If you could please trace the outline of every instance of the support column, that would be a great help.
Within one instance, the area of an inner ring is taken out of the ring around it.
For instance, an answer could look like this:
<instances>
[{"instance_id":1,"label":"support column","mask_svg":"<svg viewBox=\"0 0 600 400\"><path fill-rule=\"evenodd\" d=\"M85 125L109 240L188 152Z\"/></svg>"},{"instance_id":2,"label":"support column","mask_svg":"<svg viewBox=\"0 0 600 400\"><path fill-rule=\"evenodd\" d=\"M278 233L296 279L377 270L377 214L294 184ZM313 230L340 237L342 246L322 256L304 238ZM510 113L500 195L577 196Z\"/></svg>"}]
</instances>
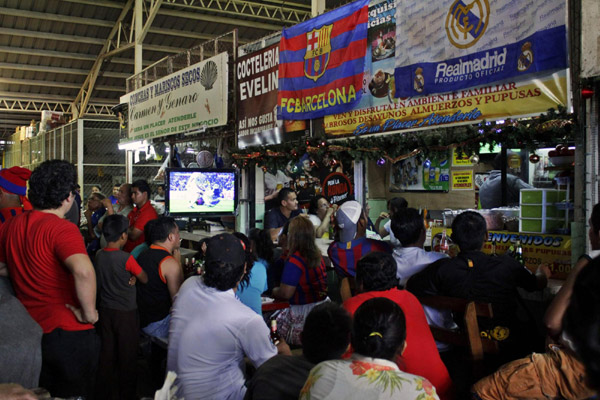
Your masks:
<instances>
[{"instance_id":1,"label":"support column","mask_svg":"<svg viewBox=\"0 0 600 400\"><path fill-rule=\"evenodd\" d=\"M311 3L311 11L312 17L315 17L325 12L325 0L312 0Z\"/></svg>"},{"instance_id":2,"label":"support column","mask_svg":"<svg viewBox=\"0 0 600 400\"><path fill-rule=\"evenodd\" d=\"M142 44L140 40L142 34L143 26L143 0L135 0L134 12L135 14L135 40L134 53L135 56L134 61L134 74L139 74L142 70L143 63L142 52ZM138 88L138 82L136 82L136 88Z\"/></svg>"}]
</instances>

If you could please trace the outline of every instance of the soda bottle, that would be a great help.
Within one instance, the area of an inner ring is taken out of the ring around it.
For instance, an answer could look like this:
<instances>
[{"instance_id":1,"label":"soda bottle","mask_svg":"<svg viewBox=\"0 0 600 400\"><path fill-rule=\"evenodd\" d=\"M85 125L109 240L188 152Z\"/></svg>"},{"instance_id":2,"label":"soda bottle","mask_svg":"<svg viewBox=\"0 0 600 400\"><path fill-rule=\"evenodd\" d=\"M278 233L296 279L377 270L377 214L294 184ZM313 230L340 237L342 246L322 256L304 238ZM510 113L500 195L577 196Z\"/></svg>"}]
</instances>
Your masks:
<instances>
[{"instance_id":1,"label":"soda bottle","mask_svg":"<svg viewBox=\"0 0 600 400\"><path fill-rule=\"evenodd\" d=\"M277 329L277 323L276 319L272 319L271 322L271 327L270 338L273 344L277 346L280 342L281 337L280 336Z\"/></svg>"},{"instance_id":2,"label":"soda bottle","mask_svg":"<svg viewBox=\"0 0 600 400\"><path fill-rule=\"evenodd\" d=\"M449 244L446 231L445 228L442 233L442 236L440 240L439 247L439 252L447 254L449 254Z\"/></svg>"},{"instance_id":3,"label":"soda bottle","mask_svg":"<svg viewBox=\"0 0 600 400\"><path fill-rule=\"evenodd\" d=\"M523 255L523 249L520 240L517 240L516 243L516 247L514 255L515 260L516 260L523 266L525 265L525 261Z\"/></svg>"}]
</instances>

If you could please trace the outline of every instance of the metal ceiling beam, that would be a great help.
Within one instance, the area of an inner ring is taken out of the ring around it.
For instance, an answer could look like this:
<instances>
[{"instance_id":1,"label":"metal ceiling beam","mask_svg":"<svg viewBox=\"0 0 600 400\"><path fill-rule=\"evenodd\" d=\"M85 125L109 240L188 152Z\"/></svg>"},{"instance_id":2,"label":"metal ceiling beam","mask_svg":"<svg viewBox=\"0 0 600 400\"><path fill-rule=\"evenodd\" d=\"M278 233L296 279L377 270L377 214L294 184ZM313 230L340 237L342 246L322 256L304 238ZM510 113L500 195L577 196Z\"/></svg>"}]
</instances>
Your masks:
<instances>
[{"instance_id":1,"label":"metal ceiling beam","mask_svg":"<svg viewBox=\"0 0 600 400\"><path fill-rule=\"evenodd\" d=\"M0 46L0 53L5 53L36 56L54 58L59 58L89 61L94 61L98 57L92 54L72 53L28 48L16 47ZM112 63L126 64L133 65L133 60L126 58L111 58ZM145 66L151 65L154 61L145 60L144 63Z\"/></svg>"},{"instance_id":2,"label":"metal ceiling beam","mask_svg":"<svg viewBox=\"0 0 600 400\"><path fill-rule=\"evenodd\" d=\"M76 83L62 82L49 81L41 80L19 79L15 78L4 78L0 77L0 83L21 85L36 86L56 87L61 88L72 88L76 89L81 88L81 84ZM107 86L98 86L97 90L120 92L125 93L125 87Z\"/></svg>"},{"instance_id":3,"label":"metal ceiling beam","mask_svg":"<svg viewBox=\"0 0 600 400\"><path fill-rule=\"evenodd\" d=\"M73 42L89 44L96 45L101 45L104 43L104 39L83 36L69 35L29 30L25 30L6 28L0 28L0 35L6 35L24 37L30 37L38 39L47 39L61 41Z\"/></svg>"},{"instance_id":4,"label":"metal ceiling beam","mask_svg":"<svg viewBox=\"0 0 600 400\"><path fill-rule=\"evenodd\" d=\"M163 8L158 14L179 18L189 19L224 24L235 27L236 26L241 26L272 31L277 31L282 29L282 26L253 21L230 18L213 15L193 13L189 12L172 10ZM210 11L214 12L214 10L203 10L206 11Z\"/></svg>"},{"instance_id":5,"label":"metal ceiling beam","mask_svg":"<svg viewBox=\"0 0 600 400\"><path fill-rule=\"evenodd\" d=\"M102 20L98 19L86 18L64 15L40 12L36 12L28 10L0 7L0 15L8 15L23 18L27 18L40 19L50 21L56 21L56 22L80 24L85 25L111 28L114 24L110 21Z\"/></svg>"},{"instance_id":6,"label":"metal ceiling beam","mask_svg":"<svg viewBox=\"0 0 600 400\"><path fill-rule=\"evenodd\" d=\"M87 75L90 71L85 69L66 68L58 67L54 67L39 65L34 65L11 63L6 63L0 62L0 70L3 69L13 70L30 71L64 74L77 75ZM103 77L114 78L118 78L125 79L132 75L131 74L119 72L112 72L108 71L101 73Z\"/></svg>"},{"instance_id":7,"label":"metal ceiling beam","mask_svg":"<svg viewBox=\"0 0 600 400\"><path fill-rule=\"evenodd\" d=\"M162 4L164 0L151 0L150 8L147 13L146 20L142 29L136 37L136 42L142 44Z\"/></svg>"},{"instance_id":8,"label":"metal ceiling beam","mask_svg":"<svg viewBox=\"0 0 600 400\"><path fill-rule=\"evenodd\" d=\"M26 101L33 100L37 100L55 102L66 102L71 103L73 99L73 96L68 96L48 94L40 93L28 93L14 92L0 91L0 97L5 98L8 100ZM118 99L110 99L94 97L91 101L95 103L104 104L118 104Z\"/></svg>"},{"instance_id":9,"label":"metal ceiling beam","mask_svg":"<svg viewBox=\"0 0 600 400\"><path fill-rule=\"evenodd\" d=\"M270 4L238 0L165 0L167 4L190 9L201 12L213 12L226 15L251 17L268 21L277 22L285 24L296 24L311 18L310 6L306 11L291 7L285 3L279 3L282 5L270 5ZM273 30L281 29L281 26L276 26ZM273 29L264 27L264 29Z\"/></svg>"}]
</instances>

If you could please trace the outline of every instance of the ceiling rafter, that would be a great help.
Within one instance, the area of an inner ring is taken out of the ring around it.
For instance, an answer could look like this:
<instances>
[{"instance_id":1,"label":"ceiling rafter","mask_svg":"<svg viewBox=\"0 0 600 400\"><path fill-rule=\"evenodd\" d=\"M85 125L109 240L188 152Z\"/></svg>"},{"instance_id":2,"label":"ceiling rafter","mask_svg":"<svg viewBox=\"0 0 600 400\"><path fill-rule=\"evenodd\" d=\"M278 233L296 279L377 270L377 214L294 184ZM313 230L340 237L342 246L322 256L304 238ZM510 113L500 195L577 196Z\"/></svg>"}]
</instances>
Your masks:
<instances>
[{"instance_id":1,"label":"ceiling rafter","mask_svg":"<svg viewBox=\"0 0 600 400\"><path fill-rule=\"evenodd\" d=\"M68 88L77 89L81 87L80 83L59 82L46 80L19 79L17 78L6 78L0 77L0 83L21 85L34 86L41 86L63 88ZM96 89L104 91L121 92L125 93L125 87L115 86L98 86Z\"/></svg>"},{"instance_id":2,"label":"ceiling rafter","mask_svg":"<svg viewBox=\"0 0 600 400\"><path fill-rule=\"evenodd\" d=\"M39 65L34 65L15 63L10 63L0 62L0 69L11 70L31 71L52 73L74 75L86 75L90 72L86 69L64 68L58 67L54 67ZM108 77L112 78L125 79L132 75L124 72L114 72L106 71L102 73L102 77Z\"/></svg>"}]
</instances>

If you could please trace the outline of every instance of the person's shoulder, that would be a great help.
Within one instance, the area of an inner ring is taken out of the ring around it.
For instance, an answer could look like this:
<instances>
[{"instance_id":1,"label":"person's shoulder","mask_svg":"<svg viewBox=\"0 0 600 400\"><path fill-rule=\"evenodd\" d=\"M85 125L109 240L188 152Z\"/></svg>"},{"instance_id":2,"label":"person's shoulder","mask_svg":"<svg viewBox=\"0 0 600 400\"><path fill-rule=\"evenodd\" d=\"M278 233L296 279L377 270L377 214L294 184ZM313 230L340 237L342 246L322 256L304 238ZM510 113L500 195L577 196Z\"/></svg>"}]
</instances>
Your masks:
<instances>
[{"instance_id":1,"label":"person's shoulder","mask_svg":"<svg viewBox=\"0 0 600 400\"><path fill-rule=\"evenodd\" d=\"M388 252L390 253L392 252L392 248L388 243L384 241L371 238L364 238L367 240L364 240L372 245L372 246Z\"/></svg>"}]
</instances>

